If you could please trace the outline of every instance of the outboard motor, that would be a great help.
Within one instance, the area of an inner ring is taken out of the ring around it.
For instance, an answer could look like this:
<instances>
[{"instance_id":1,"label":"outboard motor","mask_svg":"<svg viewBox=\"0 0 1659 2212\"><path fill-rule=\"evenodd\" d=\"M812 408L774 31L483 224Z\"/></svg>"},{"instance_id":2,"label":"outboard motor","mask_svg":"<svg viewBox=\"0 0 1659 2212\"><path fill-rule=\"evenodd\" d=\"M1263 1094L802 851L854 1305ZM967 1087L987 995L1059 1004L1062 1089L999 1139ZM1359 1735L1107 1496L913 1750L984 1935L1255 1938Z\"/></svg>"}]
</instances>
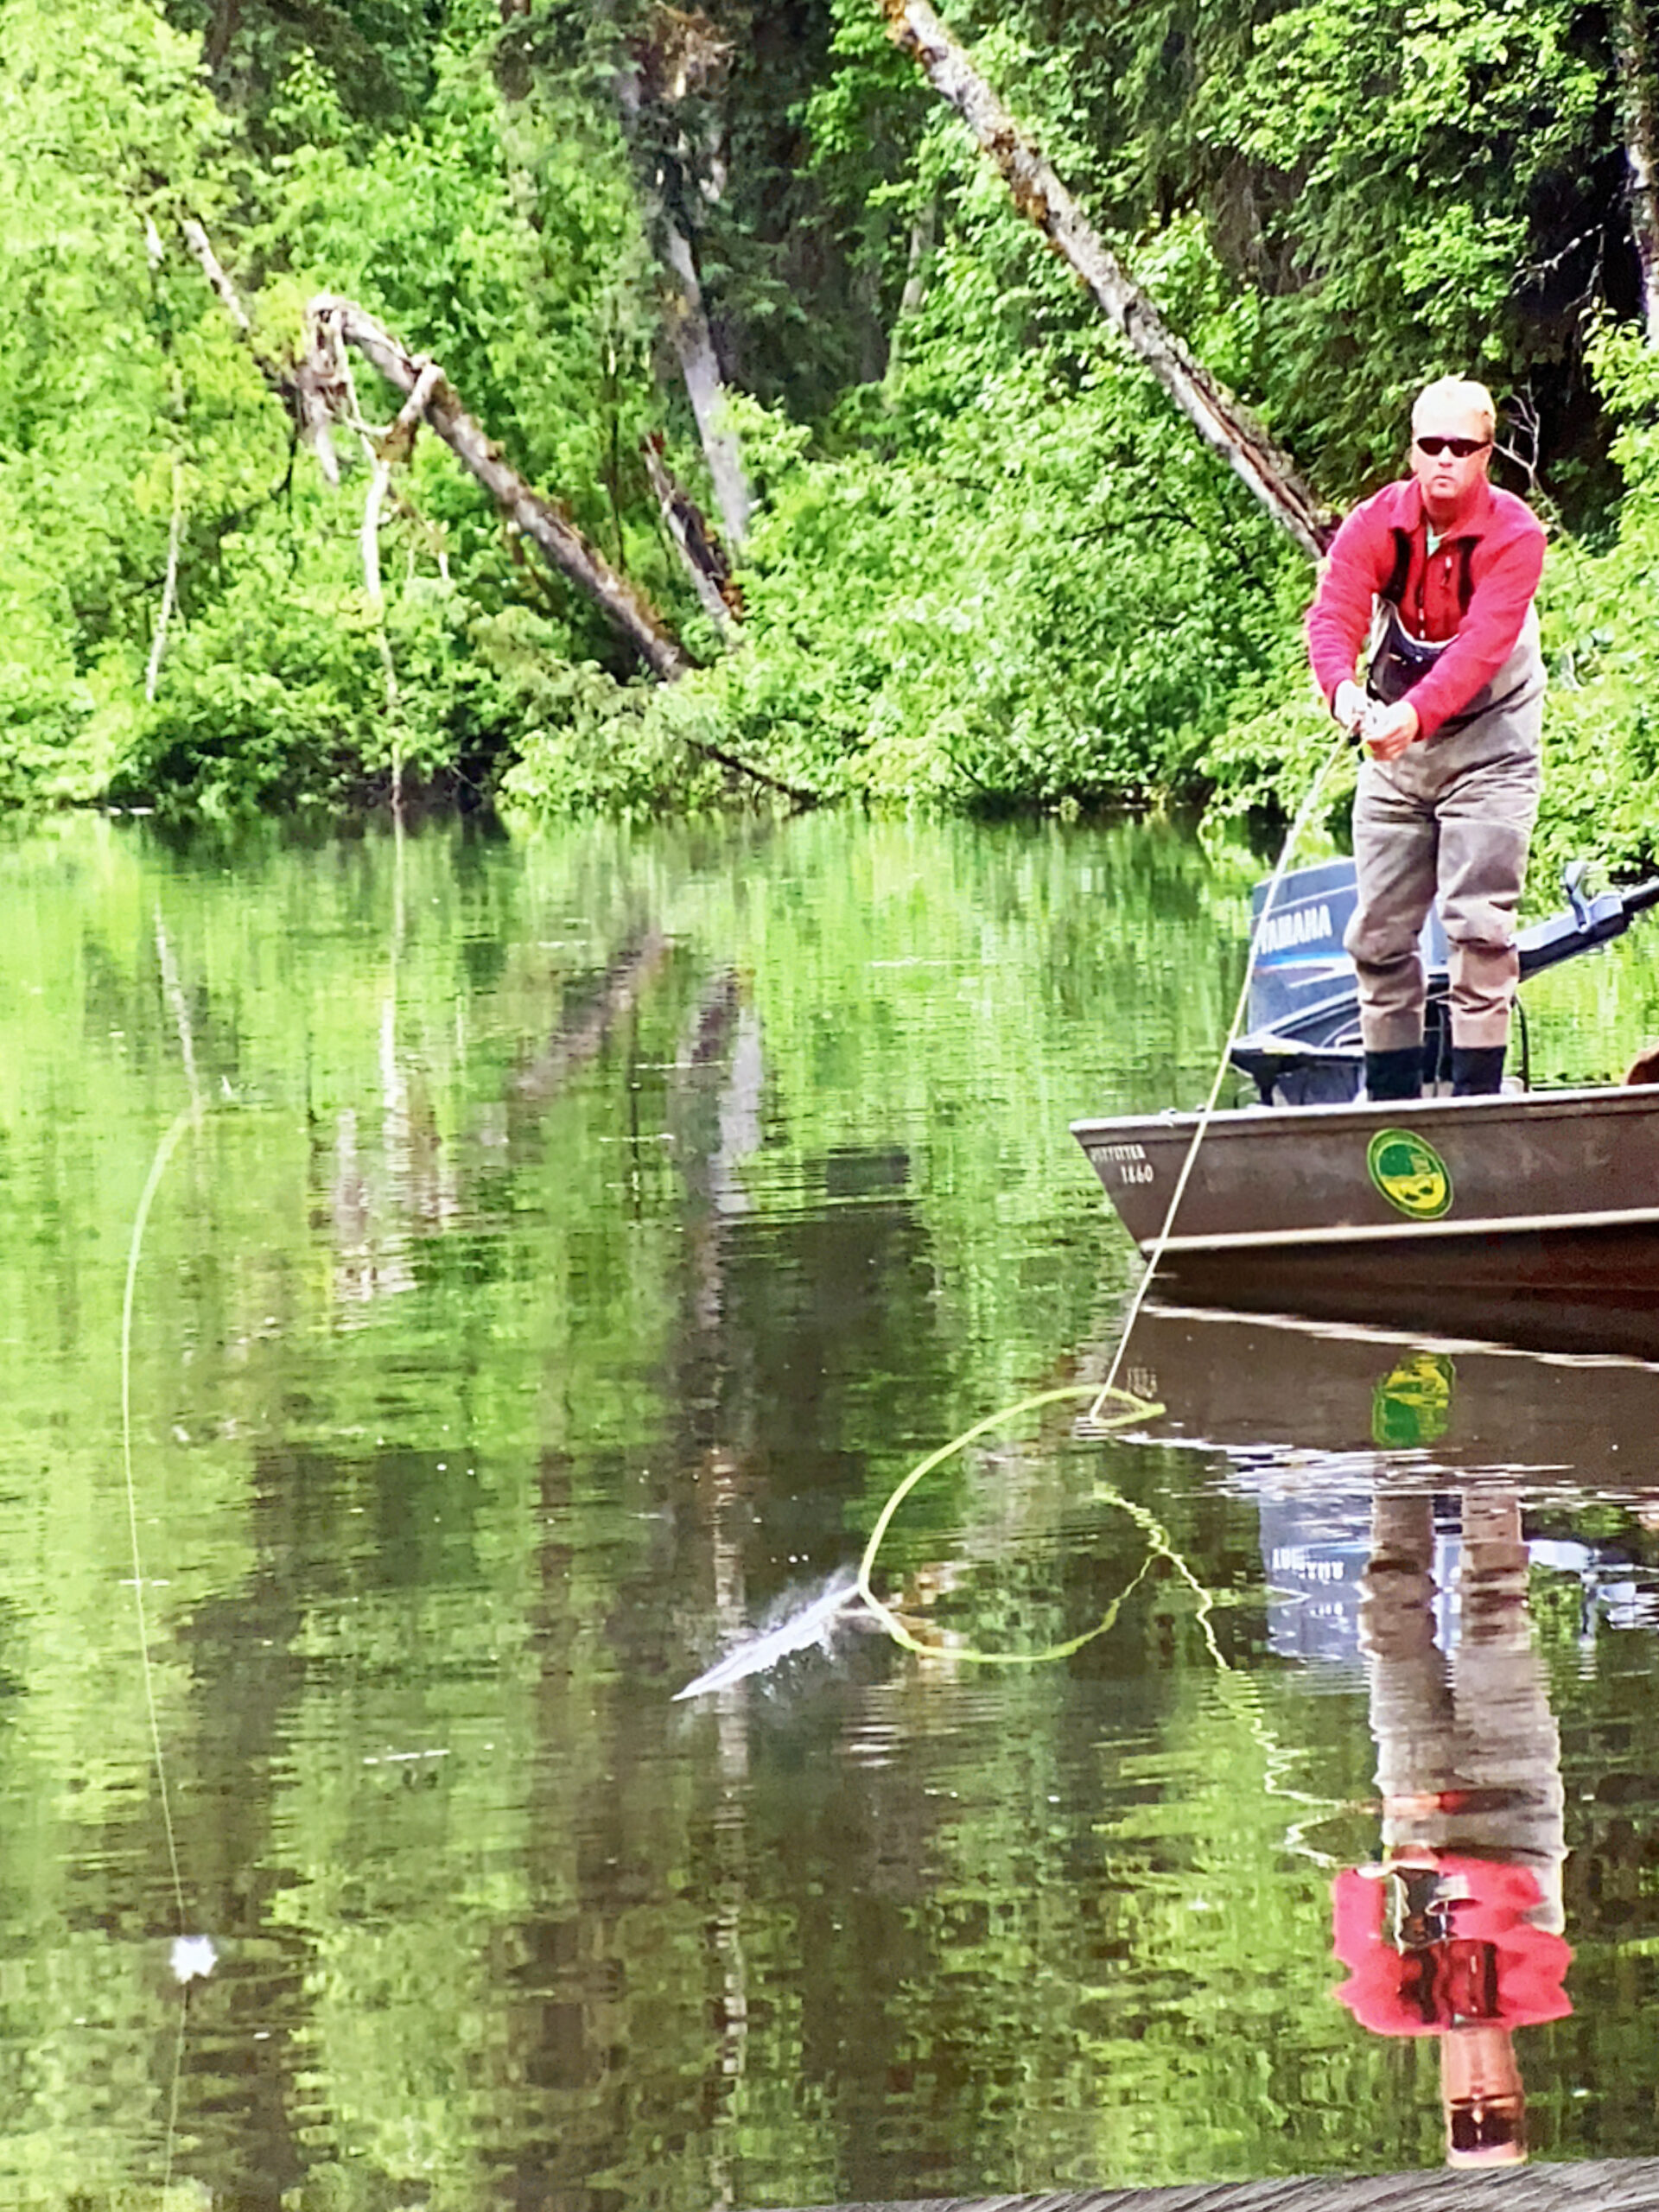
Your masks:
<instances>
[{"instance_id":1,"label":"outboard motor","mask_svg":"<svg viewBox=\"0 0 1659 2212\"><path fill-rule=\"evenodd\" d=\"M1249 982L1248 1031L1231 1048L1231 1062L1255 1081L1262 1104L1298 1105L1344 1103L1355 1097L1362 1085L1363 1064L1355 976L1341 940L1357 903L1357 875L1352 859L1337 859L1290 873L1281 880L1263 919L1269 883L1257 884L1252 896L1252 932L1256 949ZM1659 880L1586 897L1582 891L1583 863L1574 863L1562 875L1568 911L1518 933L1516 943L1522 978L1621 935L1637 915L1659 903ZM1449 1064L1448 952L1438 913L1432 906L1420 943L1428 985L1425 1019L1425 1081L1432 1084Z\"/></svg>"}]
</instances>

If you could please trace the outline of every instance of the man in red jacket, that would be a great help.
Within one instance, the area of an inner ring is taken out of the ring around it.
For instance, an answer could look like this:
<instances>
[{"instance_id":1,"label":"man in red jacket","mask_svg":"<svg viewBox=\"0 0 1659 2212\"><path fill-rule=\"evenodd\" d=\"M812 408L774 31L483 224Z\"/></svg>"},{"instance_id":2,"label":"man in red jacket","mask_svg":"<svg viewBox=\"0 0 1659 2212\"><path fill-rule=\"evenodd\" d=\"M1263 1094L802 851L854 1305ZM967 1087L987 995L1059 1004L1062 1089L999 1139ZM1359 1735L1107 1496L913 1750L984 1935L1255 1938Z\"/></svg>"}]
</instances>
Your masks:
<instances>
[{"instance_id":1,"label":"man in red jacket","mask_svg":"<svg viewBox=\"0 0 1659 2212\"><path fill-rule=\"evenodd\" d=\"M1306 623L1313 675L1335 719L1366 743L1353 817L1359 904L1344 941L1357 970L1367 1093L1373 1099L1414 1098L1421 1090L1425 987L1417 938L1436 892L1450 952L1452 1090L1462 1094L1499 1089L1518 969L1513 927L1540 791L1543 669L1534 601L1543 563L1544 531L1522 501L1488 483L1496 420L1491 396L1481 385L1447 378L1426 387L1414 407L1410 475L1357 505L1336 535Z\"/></svg>"}]
</instances>

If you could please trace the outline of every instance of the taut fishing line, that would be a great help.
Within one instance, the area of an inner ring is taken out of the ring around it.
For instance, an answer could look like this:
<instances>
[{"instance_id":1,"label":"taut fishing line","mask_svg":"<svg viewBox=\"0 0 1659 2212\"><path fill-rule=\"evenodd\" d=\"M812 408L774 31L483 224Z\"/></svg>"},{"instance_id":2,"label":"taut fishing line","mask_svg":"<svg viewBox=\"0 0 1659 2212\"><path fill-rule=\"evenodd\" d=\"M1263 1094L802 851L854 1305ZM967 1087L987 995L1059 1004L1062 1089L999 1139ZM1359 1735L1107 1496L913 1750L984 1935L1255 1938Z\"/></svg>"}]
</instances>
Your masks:
<instances>
[{"instance_id":1,"label":"taut fishing line","mask_svg":"<svg viewBox=\"0 0 1659 2212\"><path fill-rule=\"evenodd\" d=\"M178 1932L171 1948L170 1962L175 1976L182 1985L210 1974L216 1961L210 1937L188 1934L183 1883L173 1820L150 1655L133 1457L131 1396L131 1338L137 1283L145 1229L152 1204L171 1158L184 1136L200 1119L200 1106L194 1104L180 1112L158 1143L134 1219L130 1243L123 1306L120 1354L122 1451L141 1669L160 1803L175 1902Z\"/></svg>"},{"instance_id":2,"label":"taut fishing line","mask_svg":"<svg viewBox=\"0 0 1659 2212\"><path fill-rule=\"evenodd\" d=\"M1161 1226L1125 1313L1103 1383L1061 1387L1022 1399L977 1421L914 1465L888 1495L867 1543L847 1605L865 1611L899 1647L924 1657L938 1653L912 1633L897 1612L875 1594L871 1576L898 1509L926 1477L981 1436L1020 1415L1067 1400L1087 1399L1091 1402L1076 1426L1080 1434L1096 1436L1160 1414L1165 1408L1117 1386L1116 1379L1129 1338L1166 1245L1226 1077L1232 1048L1245 1018L1258 941L1297 847L1319 800L1331 770L1347 748L1345 731L1325 754L1284 840L1249 939L1243 982L1207 1099L1198 1116ZM1096 1499L1126 1513L1147 1539L1147 1553L1139 1570L1095 1625L1076 1637L1033 1651L995 1651L952 1647L949 1656L955 1661L986 1666L1029 1666L1065 1658L1108 1630L1157 1558L1167 1563L1198 1599L1198 1617L1208 1652L1222 1673L1233 1672L1218 1647L1211 1618L1217 1599L1192 1573L1154 1516L1110 1484L1097 1484ZM713 1669L721 1683L702 1678L678 1694L685 1698L741 1680L741 1671ZM1121 1408L1109 1415L1103 1410L1111 1401Z\"/></svg>"}]
</instances>

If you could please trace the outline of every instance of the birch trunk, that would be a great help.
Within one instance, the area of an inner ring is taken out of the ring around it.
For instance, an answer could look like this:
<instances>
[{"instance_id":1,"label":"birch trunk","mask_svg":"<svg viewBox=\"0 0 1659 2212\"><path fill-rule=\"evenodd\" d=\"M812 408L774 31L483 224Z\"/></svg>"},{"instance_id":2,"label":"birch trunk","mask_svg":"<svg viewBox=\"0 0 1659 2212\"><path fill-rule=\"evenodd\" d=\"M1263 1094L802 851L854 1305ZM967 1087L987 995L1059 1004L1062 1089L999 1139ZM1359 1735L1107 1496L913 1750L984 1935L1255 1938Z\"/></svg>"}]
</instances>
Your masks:
<instances>
[{"instance_id":1,"label":"birch trunk","mask_svg":"<svg viewBox=\"0 0 1659 2212\"><path fill-rule=\"evenodd\" d=\"M1659 350L1659 86L1656 83L1653 44L1643 0L1618 0L1614 29L1616 57L1626 152L1631 232L1639 265L1646 341L1649 350Z\"/></svg>"},{"instance_id":2,"label":"birch trunk","mask_svg":"<svg viewBox=\"0 0 1659 2212\"><path fill-rule=\"evenodd\" d=\"M619 66L615 79L616 98L637 180L642 226L664 276L664 319L693 412L728 545L741 556L749 526L753 505L740 444L727 416L725 381L704 297L691 231L673 203L677 191L683 195L692 168L691 149L681 131L673 158L654 155L645 121L648 107L660 113L681 97L690 79L683 70L656 70L650 79L639 59Z\"/></svg>"},{"instance_id":3,"label":"birch trunk","mask_svg":"<svg viewBox=\"0 0 1659 2212\"><path fill-rule=\"evenodd\" d=\"M738 440L728 420L727 393L703 297L691 239L674 220L664 218L664 261L677 286L667 304L667 321L708 466L726 537L736 553L741 553L747 537L753 504Z\"/></svg>"},{"instance_id":4,"label":"birch trunk","mask_svg":"<svg viewBox=\"0 0 1659 2212\"><path fill-rule=\"evenodd\" d=\"M1014 202L1082 280L1116 329L1192 424L1202 441L1224 460L1267 511L1314 559L1320 556L1334 531L1334 521L1253 416L1192 356L1102 240L1066 188L950 35L925 0L880 0L891 35L917 61L936 90L958 111L1007 184Z\"/></svg>"},{"instance_id":5,"label":"birch trunk","mask_svg":"<svg viewBox=\"0 0 1659 2212\"><path fill-rule=\"evenodd\" d=\"M702 606L725 639L735 637L742 604L721 546L703 515L671 474L663 459L661 435L652 435L641 442L647 474L664 522Z\"/></svg>"},{"instance_id":6,"label":"birch trunk","mask_svg":"<svg viewBox=\"0 0 1659 2212\"><path fill-rule=\"evenodd\" d=\"M351 345L406 398L425 384L424 420L496 501L502 512L554 569L597 606L647 667L662 680L673 681L692 666L682 645L638 588L616 573L556 502L535 491L502 457L499 449L467 411L437 365L412 356L353 302L324 295L312 302L307 314L308 343L317 383L325 384L337 344Z\"/></svg>"},{"instance_id":7,"label":"birch trunk","mask_svg":"<svg viewBox=\"0 0 1659 2212\"><path fill-rule=\"evenodd\" d=\"M145 697L148 703L156 701L170 626L176 603L183 515L183 482L181 467L175 461L173 471L173 500L163 592L153 635L151 650L146 669Z\"/></svg>"}]
</instances>

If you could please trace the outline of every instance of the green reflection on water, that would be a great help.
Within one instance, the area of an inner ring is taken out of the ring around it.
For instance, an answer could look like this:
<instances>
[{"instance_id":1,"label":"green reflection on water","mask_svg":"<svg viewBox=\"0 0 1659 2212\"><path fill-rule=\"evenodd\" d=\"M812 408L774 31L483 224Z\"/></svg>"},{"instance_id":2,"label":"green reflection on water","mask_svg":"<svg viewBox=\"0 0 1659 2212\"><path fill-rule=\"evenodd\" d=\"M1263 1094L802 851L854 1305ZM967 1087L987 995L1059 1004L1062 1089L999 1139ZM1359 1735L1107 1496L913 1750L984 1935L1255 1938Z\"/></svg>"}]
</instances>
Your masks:
<instances>
[{"instance_id":1,"label":"green reflection on water","mask_svg":"<svg viewBox=\"0 0 1659 2212\"><path fill-rule=\"evenodd\" d=\"M1154 1511L1212 1590L1233 1675L1217 1676L1183 1589L1149 1580L1110 1637L1045 1681L966 1681L857 1637L710 1709L673 1707L671 1693L749 1624L849 1561L906 1466L996 1405L1066 1378L1122 1307L1130 1262L1065 1127L1076 1113L1197 1101L1234 1000L1250 867L1216 873L1177 831L806 822L777 832L582 832L514 847L448 828L405 839L176 852L131 825L73 820L0 851L0 1186L10 1203L0 1288L8 1381L0 1424L1 2196L21 2203L160 2190L176 2093L172 2172L251 2203L702 2207L1389 2165L1437 2157L1435 2096L1418 2052L1366 2039L1330 1998L1328 1864L1365 1853L1371 1748L1357 1677L1324 1690L1271 1653L1253 1506L1217 1458L1044 1435L992 1443L907 1508L896 1567L915 1617L987 1642L1057 1643L1099 1617L1145 1547L1090 1501L1100 1474ZM1578 1849L1629 1892L1622 1921L1568 1875L1585 2002L1529 2056L1533 2099L1560 2152L1644 2149L1647 1861L1586 1812ZM128 1235L158 1136L194 1097L205 1117L171 1166L149 1224L134 1325L135 1452L157 1691L189 1908L223 1958L183 2013L164 1965L174 1917L132 1625L119 1456L118 1331ZM1592 1800L1611 1772L1638 1806L1651 1768L1627 1631L1586 1651L1569 1606L1541 1605L1559 1712ZM1645 969L1620 952L1539 1001L1541 1049L1586 1069L1656 1016ZM1382 1351L1357 1402L1365 1432L1396 1355Z\"/></svg>"}]
</instances>

